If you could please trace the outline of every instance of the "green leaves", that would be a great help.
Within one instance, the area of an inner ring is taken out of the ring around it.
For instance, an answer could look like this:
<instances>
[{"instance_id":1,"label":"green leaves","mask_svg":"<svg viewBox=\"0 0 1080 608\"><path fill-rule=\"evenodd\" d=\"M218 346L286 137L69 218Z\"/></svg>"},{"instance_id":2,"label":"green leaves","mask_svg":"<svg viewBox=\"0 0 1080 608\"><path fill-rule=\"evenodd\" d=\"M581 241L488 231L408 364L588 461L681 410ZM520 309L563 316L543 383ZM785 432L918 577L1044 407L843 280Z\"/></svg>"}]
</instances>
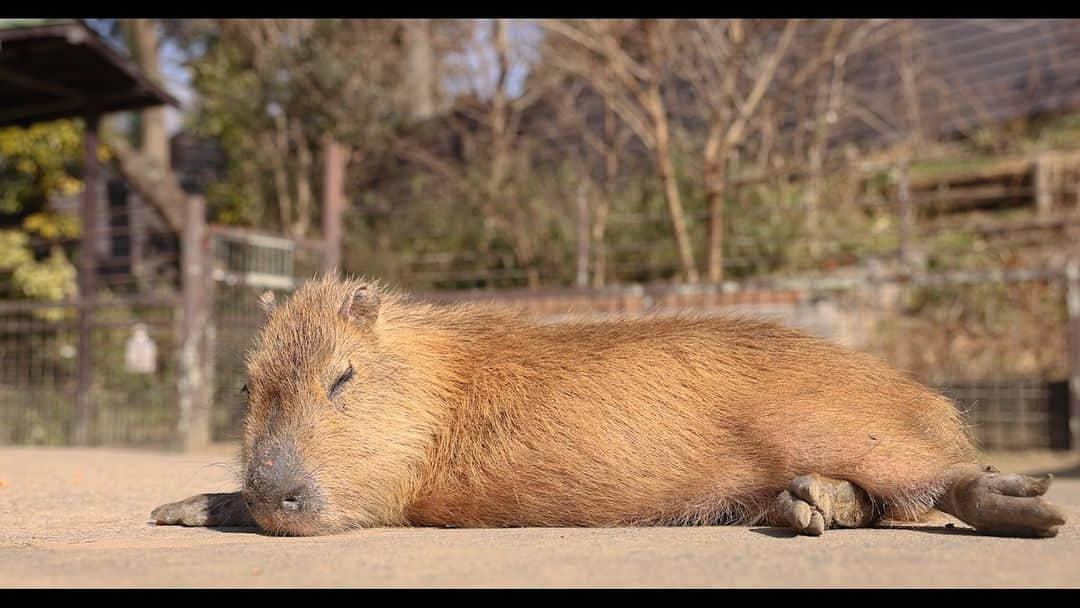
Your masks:
<instances>
[{"instance_id":1,"label":"green leaves","mask_svg":"<svg viewBox=\"0 0 1080 608\"><path fill-rule=\"evenodd\" d=\"M0 296L55 301L70 299L77 295L76 271L59 246L53 246L48 256L43 261L37 261L29 245L30 239L27 232L16 230L0 230L0 278L8 274L8 280L0 281L4 289L0 289ZM57 308L34 311L36 316L50 320L55 320L65 314L66 310Z\"/></svg>"},{"instance_id":2,"label":"green leaves","mask_svg":"<svg viewBox=\"0 0 1080 608\"><path fill-rule=\"evenodd\" d=\"M49 202L53 197L75 195L83 188L77 175L83 155L82 125L75 121L65 120L38 124L29 127L0 129L0 211L10 219L4 223L11 225L11 217L18 221L15 228L0 230L0 296L57 301L73 297L77 294L76 271L58 243L79 236L80 228L78 218L49 210ZM46 309L34 314L50 318L64 314L62 309ZM35 248L40 251L42 244L48 246L48 255L39 261L35 255Z\"/></svg>"},{"instance_id":3,"label":"green leaves","mask_svg":"<svg viewBox=\"0 0 1080 608\"><path fill-rule=\"evenodd\" d=\"M213 35L198 39L202 52L191 54L192 87L198 92L198 104L188 123L200 134L217 138L228 155L225 180L206 194L215 221L256 225L293 232L311 224L316 217L316 209L304 202L313 198L322 171L317 160L310 157L320 148L322 136L332 135L349 148L363 152L385 147L393 125L382 119L403 103L404 85L400 76L403 52L393 39L400 24L392 20L216 20Z\"/></svg>"},{"instance_id":4,"label":"green leaves","mask_svg":"<svg viewBox=\"0 0 1080 608\"><path fill-rule=\"evenodd\" d=\"M0 212L6 214L21 214L41 207L48 198L57 195L69 195L80 191L81 183L75 176L82 157L82 126L74 121L65 120L36 124L26 128L13 127L0 130Z\"/></svg>"}]
</instances>

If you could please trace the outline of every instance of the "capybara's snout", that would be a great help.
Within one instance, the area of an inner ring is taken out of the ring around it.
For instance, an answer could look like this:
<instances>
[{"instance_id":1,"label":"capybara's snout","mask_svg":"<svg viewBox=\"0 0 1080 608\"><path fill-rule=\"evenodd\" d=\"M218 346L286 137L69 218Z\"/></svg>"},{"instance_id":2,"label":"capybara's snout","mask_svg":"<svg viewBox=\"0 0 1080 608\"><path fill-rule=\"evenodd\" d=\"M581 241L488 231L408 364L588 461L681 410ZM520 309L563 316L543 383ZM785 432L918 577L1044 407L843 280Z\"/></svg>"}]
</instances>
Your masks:
<instances>
[{"instance_id":1,"label":"capybara's snout","mask_svg":"<svg viewBox=\"0 0 1080 608\"><path fill-rule=\"evenodd\" d=\"M255 519L272 519L278 522L287 522L294 518L309 518L317 515L324 505L319 487L299 458L295 446L286 442L265 443L254 450L246 467L244 486L244 496Z\"/></svg>"}]
</instances>

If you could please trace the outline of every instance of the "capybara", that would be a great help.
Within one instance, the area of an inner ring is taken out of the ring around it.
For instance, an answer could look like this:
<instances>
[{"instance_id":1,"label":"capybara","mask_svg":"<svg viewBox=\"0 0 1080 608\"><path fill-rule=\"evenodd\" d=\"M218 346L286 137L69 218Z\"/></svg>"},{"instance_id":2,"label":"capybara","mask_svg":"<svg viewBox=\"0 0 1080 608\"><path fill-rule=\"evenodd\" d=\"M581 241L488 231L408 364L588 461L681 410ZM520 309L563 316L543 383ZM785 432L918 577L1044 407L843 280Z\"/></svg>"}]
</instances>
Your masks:
<instances>
[{"instance_id":1,"label":"capybara","mask_svg":"<svg viewBox=\"0 0 1080 608\"><path fill-rule=\"evenodd\" d=\"M819 535L828 528L869 526L883 519L913 520L936 507L989 535L1053 537L1064 520L1061 510L1041 498L1052 479L1003 474L979 463L959 413L951 402L868 355L849 351L795 330L757 320L691 315L550 324L513 310L476 304L432 305L369 281L326 276L309 282L280 306L264 296L267 319L247 357L248 400L241 453L242 491L200 495L156 508L151 517L160 524L227 526L256 524L269 534L317 535L370 526L613 526L763 524L789 526L800 534Z\"/></svg>"}]
</instances>

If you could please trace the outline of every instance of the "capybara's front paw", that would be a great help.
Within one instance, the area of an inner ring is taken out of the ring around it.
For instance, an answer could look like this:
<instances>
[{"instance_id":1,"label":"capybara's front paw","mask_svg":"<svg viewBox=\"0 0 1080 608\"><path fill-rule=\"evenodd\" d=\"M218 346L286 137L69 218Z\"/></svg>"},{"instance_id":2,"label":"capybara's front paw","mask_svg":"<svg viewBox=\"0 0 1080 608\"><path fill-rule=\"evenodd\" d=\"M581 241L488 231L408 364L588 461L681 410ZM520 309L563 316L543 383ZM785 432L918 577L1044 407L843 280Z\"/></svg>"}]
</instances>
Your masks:
<instances>
[{"instance_id":1,"label":"capybara's front paw","mask_svg":"<svg viewBox=\"0 0 1080 608\"><path fill-rule=\"evenodd\" d=\"M166 504L158 507L152 511L151 518L159 525L205 526L209 527L226 526L254 526L255 522L251 517L242 495L238 493L221 493L196 495L180 501Z\"/></svg>"}]
</instances>

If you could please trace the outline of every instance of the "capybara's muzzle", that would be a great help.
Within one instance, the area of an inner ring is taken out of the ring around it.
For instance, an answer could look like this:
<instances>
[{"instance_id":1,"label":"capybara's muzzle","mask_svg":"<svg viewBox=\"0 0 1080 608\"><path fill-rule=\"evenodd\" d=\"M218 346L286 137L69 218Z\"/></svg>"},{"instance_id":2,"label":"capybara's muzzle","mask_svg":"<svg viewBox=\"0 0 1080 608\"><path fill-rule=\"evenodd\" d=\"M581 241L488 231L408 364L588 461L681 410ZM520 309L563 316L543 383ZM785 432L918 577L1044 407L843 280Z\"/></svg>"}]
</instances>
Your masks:
<instances>
[{"instance_id":1,"label":"capybara's muzzle","mask_svg":"<svg viewBox=\"0 0 1080 608\"><path fill-rule=\"evenodd\" d=\"M246 468L244 494L253 515L272 515L277 518L293 516L312 515L320 509L323 501L317 485L298 458L295 447L288 443L274 442L264 444L254 450Z\"/></svg>"}]
</instances>

